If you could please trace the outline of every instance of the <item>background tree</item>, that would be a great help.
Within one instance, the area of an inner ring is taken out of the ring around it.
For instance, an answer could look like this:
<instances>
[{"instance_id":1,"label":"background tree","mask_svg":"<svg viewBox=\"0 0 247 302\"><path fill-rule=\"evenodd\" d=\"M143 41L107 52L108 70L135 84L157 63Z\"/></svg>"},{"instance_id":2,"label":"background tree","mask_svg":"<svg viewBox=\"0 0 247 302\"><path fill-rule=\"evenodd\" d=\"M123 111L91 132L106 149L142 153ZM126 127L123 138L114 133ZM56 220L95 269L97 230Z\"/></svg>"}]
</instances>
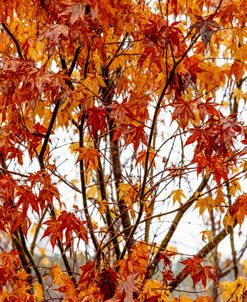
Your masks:
<instances>
[{"instance_id":1,"label":"background tree","mask_svg":"<svg viewBox=\"0 0 247 302\"><path fill-rule=\"evenodd\" d=\"M246 181L246 154L247 132L245 115L247 51L246 7L245 0L207 0L136 1L132 0L33 0L1 1L0 84L0 160L1 166L0 189L0 220L1 240L0 267L0 301L52 301L58 299L65 301L182 301L247 301L246 262L240 263L247 248L244 220L247 213L247 195L243 188ZM220 254L220 242L229 235L230 239L227 262ZM192 283L181 284L187 276L191 277ZM193 236L199 241L186 242ZM185 243L190 247L190 253L185 251ZM187 232L191 232L191 237L185 237ZM230 280L221 283L222 278Z\"/></svg>"}]
</instances>

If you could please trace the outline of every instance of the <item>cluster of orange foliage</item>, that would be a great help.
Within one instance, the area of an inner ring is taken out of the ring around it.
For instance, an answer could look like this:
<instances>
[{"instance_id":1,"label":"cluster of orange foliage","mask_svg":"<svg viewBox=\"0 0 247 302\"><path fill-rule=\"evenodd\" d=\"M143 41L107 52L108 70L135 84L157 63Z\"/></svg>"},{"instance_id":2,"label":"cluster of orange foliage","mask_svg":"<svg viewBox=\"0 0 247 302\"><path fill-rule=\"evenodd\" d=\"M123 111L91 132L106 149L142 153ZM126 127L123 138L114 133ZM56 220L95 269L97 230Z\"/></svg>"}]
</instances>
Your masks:
<instances>
[{"instance_id":1,"label":"cluster of orange foliage","mask_svg":"<svg viewBox=\"0 0 247 302\"><path fill-rule=\"evenodd\" d=\"M157 0L14 0L0 2L0 268L0 302L58 301L103 302L180 302L247 301L246 262L241 265L246 247L245 241L240 251L235 245L238 235L233 231L242 226L247 215L247 195L240 186L246 180L247 158L246 93L247 65L247 17L245 0ZM191 255L184 255L170 245L184 216L194 207L207 220L206 229L201 232L203 241L201 248ZM218 246L229 234L230 242L228 262L221 260ZM221 278L232 272L235 280L220 282ZM192 279L191 285L178 287L188 275ZM167 214L172 220L168 226L161 225ZM54 260L53 251L61 255Z\"/></svg>"}]
</instances>

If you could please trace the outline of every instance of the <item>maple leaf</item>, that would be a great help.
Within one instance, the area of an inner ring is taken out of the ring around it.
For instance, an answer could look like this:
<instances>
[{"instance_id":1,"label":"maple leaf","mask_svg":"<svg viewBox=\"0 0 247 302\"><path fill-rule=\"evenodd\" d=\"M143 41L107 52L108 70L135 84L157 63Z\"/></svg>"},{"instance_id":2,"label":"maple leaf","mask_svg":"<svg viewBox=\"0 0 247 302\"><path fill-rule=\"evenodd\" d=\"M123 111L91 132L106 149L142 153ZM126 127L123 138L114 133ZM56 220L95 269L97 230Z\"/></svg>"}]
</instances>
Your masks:
<instances>
[{"instance_id":1,"label":"maple leaf","mask_svg":"<svg viewBox=\"0 0 247 302\"><path fill-rule=\"evenodd\" d=\"M144 127L143 125L139 126L137 126L130 124L132 125L128 125L127 129L122 131L125 141L127 145L131 143L133 144L135 152L137 150L141 142L142 143L145 145L147 145L147 135L145 132Z\"/></svg>"},{"instance_id":2,"label":"maple leaf","mask_svg":"<svg viewBox=\"0 0 247 302\"><path fill-rule=\"evenodd\" d=\"M87 232L85 226L84 227L85 222L80 221L73 213L69 213L64 210L59 216L57 219L53 218L46 221L44 224L48 225L48 226L44 233L42 238L47 237L45 236L50 236L50 239L53 250L58 239L62 242L63 238L63 231L65 231L65 240L66 248L68 248L73 242L72 232L73 232L77 235L79 239L81 239L86 242L88 241L88 237Z\"/></svg>"},{"instance_id":3,"label":"maple leaf","mask_svg":"<svg viewBox=\"0 0 247 302\"><path fill-rule=\"evenodd\" d=\"M235 220L236 219L240 225L244 222L245 216L247 216L247 194L242 194L244 195L239 196L232 206L230 206L229 211L230 214L233 220Z\"/></svg>"},{"instance_id":4,"label":"maple leaf","mask_svg":"<svg viewBox=\"0 0 247 302\"><path fill-rule=\"evenodd\" d=\"M98 132L99 130L101 134L107 131L107 127L106 118L108 114L106 110L102 108L92 107L94 108L91 108L86 111L87 117L87 121L86 126L89 127L91 133L94 138Z\"/></svg>"},{"instance_id":5,"label":"maple leaf","mask_svg":"<svg viewBox=\"0 0 247 302\"><path fill-rule=\"evenodd\" d=\"M79 279L78 283L81 287L85 282L86 286L88 286L90 282L96 278L96 276L95 263L92 261L90 261L86 264L80 267L81 273L80 279Z\"/></svg>"},{"instance_id":6,"label":"maple leaf","mask_svg":"<svg viewBox=\"0 0 247 302\"><path fill-rule=\"evenodd\" d=\"M68 38L69 31L69 27L63 24L53 24L55 25L50 25L50 26L47 31L46 31L44 35L45 37L50 39L51 40L56 41L60 38L63 37Z\"/></svg>"},{"instance_id":7,"label":"maple leaf","mask_svg":"<svg viewBox=\"0 0 247 302\"><path fill-rule=\"evenodd\" d=\"M147 151L145 150L143 150L139 152L136 159L136 164L137 166L140 162L141 163L144 170L145 166L146 156ZM155 151L156 150L151 149L150 151L149 149L149 156L148 161L154 168L155 166L155 162L154 160L157 155Z\"/></svg>"},{"instance_id":8,"label":"maple leaf","mask_svg":"<svg viewBox=\"0 0 247 302\"><path fill-rule=\"evenodd\" d=\"M12 177L11 175L7 174L5 175L1 175L0 182L0 198L7 201L9 200L13 200L14 198L14 194L16 186L16 182Z\"/></svg>"},{"instance_id":9,"label":"maple leaf","mask_svg":"<svg viewBox=\"0 0 247 302\"><path fill-rule=\"evenodd\" d=\"M114 297L106 301L107 302L115 302L119 301L128 302L134 302L133 294L136 293L140 292L139 291L138 285L140 285L140 282L137 280L136 279L138 275L138 273L137 273L127 276L126 280L121 281L117 287L116 289L116 293Z\"/></svg>"},{"instance_id":10,"label":"maple leaf","mask_svg":"<svg viewBox=\"0 0 247 302\"><path fill-rule=\"evenodd\" d=\"M63 228L62 223L58 221L54 218L53 218L44 222L44 224L48 225L48 226L43 235L41 239L42 239L47 236L50 236L50 240L53 250L54 248L57 240L58 238L61 242L63 238Z\"/></svg>"},{"instance_id":11,"label":"maple leaf","mask_svg":"<svg viewBox=\"0 0 247 302\"><path fill-rule=\"evenodd\" d=\"M181 206L182 202L182 197L186 197L184 193L183 194L183 190L179 189L175 191L172 191L170 195L173 196L173 205L177 200Z\"/></svg>"},{"instance_id":12,"label":"maple leaf","mask_svg":"<svg viewBox=\"0 0 247 302\"><path fill-rule=\"evenodd\" d=\"M17 269L22 265L18 256L18 251L14 250L8 251L10 252L4 251L0 252L0 285L3 286L8 282L12 283L14 278L15 278L15 273ZM1 295L1 290L0 293Z\"/></svg>"},{"instance_id":13,"label":"maple leaf","mask_svg":"<svg viewBox=\"0 0 247 302\"><path fill-rule=\"evenodd\" d=\"M31 189L26 186L19 186L18 189L17 196L20 196L18 201L17 202L16 206L19 207L22 203L22 210L23 216L26 216L30 204L32 208L38 215L39 213L39 201L37 196L33 193Z\"/></svg>"},{"instance_id":14,"label":"maple leaf","mask_svg":"<svg viewBox=\"0 0 247 302\"><path fill-rule=\"evenodd\" d=\"M217 273L215 268L211 266L206 265L204 266L201 264L205 261L203 259L195 256L193 258L189 258L185 260L184 260L180 262L185 265L185 267L182 272L185 274L189 274L191 277L193 281L194 285L196 285L200 280L205 288L208 277L210 279L216 280L217 276Z\"/></svg>"},{"instance_id":15,"label":"maple leaf","mask_svg":"<svg viewBox=\"0 0 247 302\"><path fill-rule=\"evenodd\" d=\"M118 282L117 279L117 274L115 271L110 268L106 268L102 270L101 270L99 274L97 282L99 282L101 293L103 294L104 300L106 300L112 298L114 294L117 287Z\"/></svg>"},{"instance_id":16,"label":"maple leaf","mask_svg":"<svg viewBox=\"0 0 247 302\"><path fill-rule=\"evenodd\" d=\"M210 100L213 98L207 98L205 103L202 103L202 102L197 105L197 109L198 108L201 120L204 121L206 115L215 115L216 117L220 117L220 115L216 108L215 107L220 105L214 102L210 102Z\"/></svg>"},{"instance_id":17,"label":"maple leaf","mask_svg":"<svg viewBox=\"0 0 247 302\"><path fill-rule=\"evenodd\" d=\"M195 28L200 35L202 39L204 45L207 46L207 45L210 41L213 33L218 29L220 28L220 27L217 22L213 21L212 19L213 15L211 15L204 19L200 16L195 16L198 21L191 26L191 30Z\"/></svg>"},{"instance_id":18,"label":"maple leaf","mask_svg":"<svg viewBox=\"0 0 247 302\"><path fill-rule=\"evenodd\" d=\"M34 295L37 300L37 301L41 301L44 300L44 296L42 287L40 283L36 282L34 282L33 285L34 291Z\"/></svg>"},{"instance_id":19,"label":"maple leaf","mask_svg":"<svg viewBox=\"0 0 247 302\"><path fill-rule=\"evenodd\" d=\"M200 297L199 297L195 300L193 301L196 302L213 302L213 299L211 297L207 296L202 296Z\"/></svg>"},{"instance_id":20,"label":"maple leaf","mask_svg":"<svg viewBox=\"0 0 247 302\"><path fill-rule=\"evenodd\" d=\"M80 3L76 1L63 1L60 3L66 6L66 8L58 15L61 17L65 15L71 15L70 18L70 23L73 25L78 19L84 20L85 12L86 2L84 3Z\"/></svg>"},{"instance_id":21,"label":"maple leaf","mask_svg":"<svg viewBox=\"0 0 247 302\"><path fill-rule=\"evenodd\" d=\"M65 293L65 300L70 301L76 296L77 292L73 283L71 279L65 272L61 271L60 267L57 265L56 265L52 267L50 271L50 276L51 274L53 282L55 285L59 285L60 287L55 290Z\"/></svg>"},{"instance_id":22,"label":"maple leaf","mask_svg":"<svg viewBox=\"0 0 247 302\"><path fill-rule=\"evenodd\" d=\"M195 100L190 100L192 101L187 102L182 98L180 96L176 96L176 99L169 105L176 108L172 114L172 121L176 120L184 130L188 124L190 120L196 120L196 118L193 109L193 103L195 103Z\"/></svg>"},{"instance_id":23,"label":"maple leaf","mask_svg":"<svg viewBox=\"0 0 247 302\"><path fill-rule=\"evenodd\" d=\"M232 281L228 281L220 282L219 286L221 291L222 291L222 298L226 300L228 300L232 302L244 301L245 302L244 299L246 299L246 287L247 283L245 278L241 276L239 276L236 280Z\"/></svg>"},{"instance_id":24,"label":"maple leaf","mask_svg":"<svg viewBox=\"0 0 247 302\"><path fill-rule=\"evenodd\" d=\"M74 215L76 214L65 212L67 211L61 211L63 212L59 215L58 219L59 223L61 220L62 227L65 231L66 247L68 247L73 241L72 232L74 232L77 236L78 239L81 239L86 242L88 241L88 238L87 231L84 225L87 223L85 221L83 222Z\"/></svg>"},{"instance_id":25,"label":"maple leaf","mask_svg":"<svg viewBox=\"0 0 247 302\"><path fill-rule=\"evenodd\" d=\"M171 257L175 256L177 253L172 251L166 250L161 253L158 254L158 261L160 261L162 260L164 265L164 269L162 273L163 277L163 283L167 286L169 281L170 281L174 280L174 276L172 271L171 268L172 262Z\"/></svg>"},{"instance_id":26,"label":"maple leaf","mask_svg":"<svg viewBox=\"0 0 247 302\"><path fill-rule=\"evenodd\" d=\"M60 202L60 195L58 190L55 185L51 184L45 184L41 190L40 191L38 197L40 204L41 209L44 209L46 202L47 202L52 205L54 197Z\"/></svg>"},{"instance_id":27,"label":"maple leaf","mask_svg":"<svg viewBox=\"0 0 247 302\"><path fill-rule=\"evenodd\" d=\"M120 103L119 104L116 100L113 104L109 105L107 105L106 108L110 109L110 113L109 116L115 120L115 123L119 123L122 124L127 120L130 118L133 119L134 117L133 113L131 111L131 104L130 104L127 102L128 98L124 98L122 102Z\"/></svg>"},{"instance_id":28,"label":"maple leaf","mask_svg":"<svg viewBox=\"0 0 247 302\"><path fill-rule=\"evenodd\" d=\"M168 301L167 299L170 293L169 292L166 288L165 288L163 283L157 280L153 279L147 279L145 283L140 292L138 297L140 301L153 302L164 301Z\"/></svg>"},{"instance_id":29,"label":"maple leaf","mask_svg":"<svg viewBox=\"0 0 247 302\"><path fill-rule=\"evenodd\" d=\"M86 170L91 169L92 169L96 170L98 167L98 159L100 155L99 151L98 150L93 148L82 147L77 150L75 150L79 152L79 154L77 160L78 163L80 160L84 160L85 168Z\"/></svg>"},{"instance_id":30,"label":"maple leaf","mask_svg":"<svg viewBox=\"0 0 247 302\"><path fill-rule=\"evenodd\" d=\"M215 117L214 115L210 117L206 123L200 127L194 127L194 129L190 130L193 133L186 141L185 145L191 144L197 141L197 145L194 152L194 156L192 162L199 164L197 170L199 174L205 167L209 171L213 173L218 184L223 177L226 181L228 179L227 166L227 158L233 158L234 142L243 129L239 123L234 120L232 115L225 117L220 113L220 118Z\"/></svg>"},{"instance_id":31,"label":"maple leaf","mask_svg":"<svg viewBox=\"0 0 247 302\"><path fill-rule=\"evenodd\" d=\"M214 201L212 197L211 196L207 196L204 198L198 198L196 202L195 209L198 208L199 208L199 214L202 215L207 208L209 214L210 212L211 214L212 209L214 205Z\"/></svg>"},{"instance_id":32,"label":"maple leaf","mask_svg":"<svg viewBox=\"0 0 247 302\"><path fill-rule=\"evenodd\" d=\"M175 56L175 57L179 55L180 51L184 50L183 49L181 41L183 38L183 36L182 31L176 26L181 22L174 22L168 27L167 32L167 38L171 43L172 51Z\"/></svg>"}]
</instances>

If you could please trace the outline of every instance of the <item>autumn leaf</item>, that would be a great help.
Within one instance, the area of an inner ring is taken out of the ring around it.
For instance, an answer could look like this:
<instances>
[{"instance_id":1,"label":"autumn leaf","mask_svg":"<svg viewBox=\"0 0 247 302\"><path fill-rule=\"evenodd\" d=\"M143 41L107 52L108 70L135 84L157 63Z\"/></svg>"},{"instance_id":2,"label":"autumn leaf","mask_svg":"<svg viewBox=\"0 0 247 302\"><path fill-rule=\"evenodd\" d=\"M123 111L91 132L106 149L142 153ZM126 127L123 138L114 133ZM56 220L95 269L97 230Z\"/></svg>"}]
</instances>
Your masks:
<instances>
[{"instance_id":1,"label":"autumn leaf","mask_svg":"<svg viewBox=\"0 0 247 302\"><path fill-rule=\"evenodd\" d=\"M94 137L95 137L98 132L98 130L101 134L107 131L107 127L106 118L108 114L106 110L102 108L98 108L94 107L87 110L87 121L86 126L89 127L91 135Z\"/></svg>"},{"instance_id":2,"label":"autumn leaf","mask_svg":"<svg viewBox=\"0 0 247 302\"><path fill-rule=\"evenodd\" d=\"M97 170L98 166L98 159L100 155L99 151L98 150L93 148L82 147L77 150L75 150L79 152L79 154L77 158L77 162L83 160L85 164L85 169L88 170L92 169Z\"/></svg>"},{"instance_id":3,"label":"autumn leaf","mask_svg":"<svg viewBox=\"0 0 247 302\"><path fill-rule=\"evenodd\" d=\"M200 296L202 297L198 297L198 298L193 301L195 302L213 302L213 299L211 297L207 296Z\"/></svg>"},{"instance_id":4,"label":"autumn leaf","mask_svg":"<svg viewBox=\"0 0 247 302\"><path fill-rule=\"evenodd\" d=\"M165 288L164 287L163 283L157 280L147 279L139 295L140 299L140 301L154 302L161 301L168 301L169 292L170 291Z\"/></svg>"},{"instance_id":5,"label":"autumn leaf","mask_svg":"<svg viewBox=\"0 0 247 302\"><path fill-rule=\"evenodd\" d=\"M27 216L26 215L30 204L32 208L38 215L39 213L39 202L38 197L34 194L30 188L22 186L20 186L19 188L18 186L18 191L17 196L20 196L18 201L16 205L18 208L21 204L22 206L23 216Z\"/></svg>"},{"instance_id":6,"label":"autumn leaf","mask_svg":"<svg viewBox=\"0 0 247 302\"><path fill-rule=\"evenodd\" d=\"M63 233L65 230L65 243L67 249L71 244L72 244L74 239L72 236L73 231L76 235L77 235L78 239L82 239L83 241L87 242L88 240L87 232L85 226L84 227L85 222L80 221L74 214L66 212L67 211L62 211L62 212L57 219L52 218L54 219L47 220L44 224L48 225L47 229L46 229L42 238L47 237L45 236L50 236L50 240L53 248L54 249L57 240L63 241Z\"/></svg>"},{"instance_id":7,"label":"autumn leaf","mask_svg":"<svg viewBox=\"0 0 247 302\"><path fill-rule=\"evenodd\" d=\"M230 206L229 211L230 217L231 215L232 220L237 220L239 224L242 224L244 221L246 215L247 217L247 194L242 194L244 195L239 196L232 206Z\"/></svg>"},{"instance_id":8,"label":"autumn leaf","mask_svg":"<svg viewBox=\"0 0 247 302\"><path fill-rule=\"evenodd\" d=\"M215 268L211 266L205 265L204 267L202 264L204 260L201 258L194 256L193 258L189 258L185 260L181 261L181 263L185 265L185 267L182 272L190 275L193 281L194 285L195 285L200 281L201 281L203 286L206 287L207 278L208 279L216 280L217 276L217 273Z\"/></svg>"},{"instance_id":9,"label":"autumn leaf","mask_svg":"<svg viewBox=\"0 0 247 302\"><path fill-rule=\"evenodd\" d=\"M57 40L63 36L63 37L67 38L69 33L69 27L65 25L61 24L53 24L55 25L51 25L47 31L46 31L44 36L49 39L52 40L56 41Z\"/></svg>"},{"instance_id":10,"label":"autumn leaf","mask_svg":"<svg viewBox=\"0 0 247 302\"><path fill-rule=\"evenodd\" d=\"M172 102L170 106L174 107L175 109L172 115L172 121L177 120L180 125L183 129L185 129L190 121L195 121L196 119L193 108L193 103L196 101L194 100L189 101L191 102L187 102L179 96L177 96L175 100Z\"/></svg>"},{"instance_id":11,"label":"autumn leaf","mask_svg":"<svg viewBox=\"0 0 247 302\"><path fill-rule=\"evenodd\" d=\"M205 103L201 102L197 105L197 109L198 108L201 120L204 121L207 114L208 115L213 115L217 117L220 117L220 115L216 108L215 107L220 105L214 102L210 102L212 98L208 98Z\"/></svg>"},{"instance_id":12,"label":"autumn leaf","mask_svg":"<svg viewBox=\"0 0 247 302\"><path fill-rule=\"evenodd\" d=\"M183 194L183 190L179 189L175 191L172 191L171 194L173 202L174 205L175 202L179 202L180 205L182 205L182 197L186 198L184 197L186 197L184 193Z\"/></svg>"},{"instance_id":13,"label":"autumn leaf","mask_svg":"<svg viewBox=\"0 0 247 302\"><path fill-rule=\"evenodd\" d=\"M206 209L207 210L209 214L214 206L214 201L212 197L210 196L208 196L204 198L198 198L196 202L195 209L199 208L199 214L202 215Z\"/></svg>"},{"instance_id":14,"label":"autumn leaf","mask_svg":"<svg viewBox=\"0 0 247 302\"><path fill-rule=\"evenodd\" d=\"M138 287L140 284L140 282L136 279L138 275L138 273L137 273L130 275L124 280L120 282L116 289L116 293L114 297L106 301L111 302L119 301L120 298L123 302L134 302L134 296L133 298L134 293L138 293L139 292L139 288Z\"/></svg>"},{"instance_id":15,"label":"autumn leaf","mask_svg":"<svg viewBox=\"0 0 247 302\"><path fill-rule=\"evenodd\" d=\"M141 163L143 168L145 168L146 154L147 153L146 150L143 150L139 152L136 159L136 164L137 166L140 162ZM149 155L148 162L152 164L151 165L155 167L155 162L154 160L157 155L155 151L156 150L151 149L150 151L149 149Z\"/></svg>"},{"instance_id":16,"label":"autumn leaf","mask_svg":"<svg viewBox=\"0 0 247 302\"><path fill-rule=\"evenodd\" d=\"M207 45L210 41L213 33L218 29L220 28L219 24L211 19L215 16L214 15L210 15L205 19L204 19L200 16L195 16L198 21L191 26L191 29L196 29L197 33L198 31L202 39L204 45L207 46Z\"/></svg>"},{"instance_id":17,"label":"autumn leaf","mask_svg":"<svg viewBox=\"0 0 247 302\"><path fill-rule=\"evenodd\" d=\"M108 105L107 106L108 109L110 109L110 117L114 119L115 123L117 123L121 124L125 122L130 118L133 119L134 117L133 113L131 111L131 103L130 105L127 101L127 97L126 99L125 97L121 103L115 102L114 104Z\"/></svg>"},{"instance_id":18,"label":"autumn leaf","mask_svg":"<svg viewBox=\"0 0 247 302\"><path fill-rule=\"evenodd\" d=\"M68 15L70 15L70 22L72 25L79 19L84 20L85 12L85 5L82 4L84 3L73 2L73 1L69 3L64 1L63 0L62 4L64 4L65 8L62 13L59 14L59 16Z\"/></svg>"},{"instance_id":19,"label":"autumn leaf","mask_svg":"<svg viewBox=\"0 0 247 302\"><path fill-rule=\"evenodd\" d=\"M99 273L98 280L100 287L101 292L103 295L104 300L106 300L112 298L116 290L118 283L117 273L114 270L110 268L105 268L107 269L104 269Z\"/></svg>"},{"instance_id":20,"label":"autumn leaf","mask_svg":"<svg viewBox=\"0 0 247 302\"><path fill-rule=\"evenodd\" d=\"M40 283L36 282L35 282L33 286L34 286L34 295L35 299L39 302L39 301L43 301L44 297L42 288Z\"/></svg>"},{"instance_id":21,"label":"autumn leaf","mask_svg":"<svg viewBox=\"0 0 247 302\"><path fill-rule=\"evenodd\" d=\"M76 297L77 293L77 292L73 283L71 279L65 272L61 271L61 270L58 265L56 265L52 267L50 271L50 276L51 274L54 285L58 285L59 286L56 290L61 292L64 293L65 302L66 301L68 301Z\"/></svg>"},{"instance_id":22,"label":"autumn leaf","mask_svg":"<svg viewBox=\"0 0 247 302\"><path fill-rule=\"evenodd\" d=\"M246 295L245 290L247 283L245 279L244 278L240 276L235 280L231 282L232 281L228 281L220 282L219 286L222 291L222 298L225 299L226 299L232 302L237 301L241 301L244 297L244 300Z\"/></svg>"}]
</instances>

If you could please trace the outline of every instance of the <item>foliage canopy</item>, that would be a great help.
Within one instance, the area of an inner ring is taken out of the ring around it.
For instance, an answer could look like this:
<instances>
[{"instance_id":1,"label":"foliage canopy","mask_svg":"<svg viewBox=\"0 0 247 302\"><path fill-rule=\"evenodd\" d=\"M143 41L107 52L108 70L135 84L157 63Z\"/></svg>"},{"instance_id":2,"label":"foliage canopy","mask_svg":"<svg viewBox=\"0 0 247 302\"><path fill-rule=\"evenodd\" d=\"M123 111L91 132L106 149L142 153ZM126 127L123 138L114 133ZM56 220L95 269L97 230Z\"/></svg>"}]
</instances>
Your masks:
<instances>
[{"instance_id":1,"label":"foliage canopy","mask_svg":"<svg viewBox=\"0 0 247 302\"><path fill-rule=\"evenodd\" d=\"M155 302L168 301L172 302L247 301L246 262L242 262L246 248L244 223L247 213L247 193L242 188L246 179L247 160L246 92L247 47L246 0L168 0L164 1L126 0L14 0L0 2L1 34L0 47L0 229L1 233L0 272L0 301L62 301ZM175 247L178 233L183 244L187 243L186 232L180 227L191 231L199 243L189 242L193 254L183 253L183 245ZM220 253L220 242L228 236L230 240L227 262ZM199 214L198 221L186 222L183 217L193 217ZM188 275L192 283L182 283ZM242 246L236 246L236 241L241 242Z\"/></svg>"}]
</instances>

